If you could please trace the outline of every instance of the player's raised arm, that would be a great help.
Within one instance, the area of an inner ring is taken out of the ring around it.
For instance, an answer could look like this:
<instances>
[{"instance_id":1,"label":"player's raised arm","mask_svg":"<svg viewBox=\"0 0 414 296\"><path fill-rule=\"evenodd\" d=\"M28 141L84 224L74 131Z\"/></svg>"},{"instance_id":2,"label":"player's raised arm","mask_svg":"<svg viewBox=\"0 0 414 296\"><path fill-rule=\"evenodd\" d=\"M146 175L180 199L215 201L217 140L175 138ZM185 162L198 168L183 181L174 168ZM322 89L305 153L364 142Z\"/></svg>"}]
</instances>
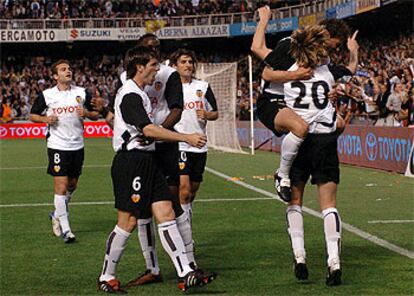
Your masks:
<instances>
[{"instance_id":1,"label":"player's raised arm","mask_svg":"<svg viewBox=\"0 0 414 296\"><path fill-rule=\"evenodd\" d=\"M356 42L356 37L358 33L358 30L356 30L352 36L353 37L349 37L347 42L347 46L350 53L350 58L349 63L347 67L352 73L353 74L355 74L358 64L358 55L359 45L357 41Z\"/></svg>"},{"instance_id":2,"label":"player's raised arm","mask_svg":"<svg viewBox=\"0 0 414 296\"><path fill-rule=\"evenodd\" d=\"M256 28L251 47L251 50L259 59L264 60L265 58L271 51L266 45L265 35L265 31L269 20L271 17L271 12L270 7L266 5L258 9L259 18L260 18Z\"/></svg>"}]
</instances>

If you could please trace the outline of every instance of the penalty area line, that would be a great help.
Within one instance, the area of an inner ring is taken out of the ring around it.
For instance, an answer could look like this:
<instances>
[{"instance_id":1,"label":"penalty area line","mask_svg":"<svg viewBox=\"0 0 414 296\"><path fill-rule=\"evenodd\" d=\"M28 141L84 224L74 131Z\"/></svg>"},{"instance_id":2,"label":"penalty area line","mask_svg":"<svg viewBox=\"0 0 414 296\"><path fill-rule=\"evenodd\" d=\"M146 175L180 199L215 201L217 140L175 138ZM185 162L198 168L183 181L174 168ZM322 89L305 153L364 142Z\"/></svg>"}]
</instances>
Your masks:
<instances>
[{"instance_id":1,"label":"penalty area line","mask_svg":"<svg viewBox=\"0 0 414 296\"><path fill-rule=\"evenodd\" d=\"M350 224L346 223L342 221L342 227L346 230L358 236L375 244L383 247L389 250L412 259L414 259L414 252L408 250L400 247L380 238L362 230ZM277 195L249 184L242 181L237 180L233 180L232 177L210 168L206 166L205 170L212 174L217 176L223 178L240 186L251 190L278 201L284 203L283 201L279 199ZM305 212L315 217L323 219L322 214L312 209L303 206L302 209Z\"/></svg>"}]
</instances>

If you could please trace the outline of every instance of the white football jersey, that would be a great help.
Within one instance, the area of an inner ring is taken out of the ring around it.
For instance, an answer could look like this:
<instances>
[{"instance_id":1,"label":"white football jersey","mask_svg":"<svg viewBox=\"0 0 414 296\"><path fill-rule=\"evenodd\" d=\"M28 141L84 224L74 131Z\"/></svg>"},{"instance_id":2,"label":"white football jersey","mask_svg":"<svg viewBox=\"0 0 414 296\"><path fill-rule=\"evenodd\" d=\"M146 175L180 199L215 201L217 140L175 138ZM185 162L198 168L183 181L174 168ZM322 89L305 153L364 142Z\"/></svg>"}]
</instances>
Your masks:
<instances>
[{"instance_id":1,"label":"white football jersey","mask_svg":"<svg viewBox=\"0 0 414 296\"><path fill-rule=\"evenodd\" d=\"M49 116L54 115L58 117L58 121L56 124L48 126L47 139L47 147L53 149L68 151L73 151L81 149L84 147L84 119L80 117L77 111L80 108L85 108L86 96L86 92L84 88L72 85L67 91L60 91L57 86L47 89L43 92L44 102L47 108L46 111L46 115Z\"/></svg>"},{"instance_id":2,"label":"white football jersey","mask_svg":"<svg viewBox=\"0 0 414 296\"><path fill-rule=\"evenodd\" d=\"M213 106L217 106L215 102L209 102L206 97L206 94L209 87L208 82L193 79L190 83L183 83L183 88L184 108L179 122L175 125L175 129L177 132L186 134L195 133L206 134L206 127L207 121L198 119L197 117L196 110L215 111ZM207 152L208 149L206 145L201 148L194 147L184 142L179 142L179 150L182 151L200 153Z\"/></svg>"},{"instance_id":3,"label":"white football jersey","mask_svg":"<svg viewBox=\"0 0 414 296\"><path fill-rule=\"evenodd\" d=\"M309 133L328 133L336 131L336 115L335 108L328 98L328 94L335 82L334 76L327 65L323 65L314 69L314 74L312 78L308 80L295 81L291 81L284 84L284 93L286 105L292 109L306 121L309 125ZM294 71L298 69L298 65L296 63L290 67L288 71Z\"/></svg>"},{"instance_id":4,"label":"white football jersey","mask_svg":"<svg viewBox=\"0 0 414 296\"><path fill-rule=\"evenodd\" d=\"M168 106L168 103L165 97L165 90L167 82L171 74L175 72L176 70L169 66L163 65L165 64L160 64L160 69L156 74L154 83L151 85L147 85L144 89L151 101L153 110L154 118L154 124L161 125L165 120L169 114L170 110Z\"/></svg>"},{"instance_id":5,"label":"white football jersey","mask_svg":"<svg viewBox=\"0 0 414 296\"><path fill-rule=\"evenodd\" d=\"M142 99L143 106L147 114L149 119L153 122L152 108L151 103L146 93L136 84L134 80L128 79L118 91L115 99L114 106L115 115L114 117L113 140L112 139L113 147L114 151L117 152L121 150L129 150L136 149L148 151L155 151L155 144L153 143L149 145L141 145L138 139L143 136L142 131L140 131L133 125L128 124L123 120L122 113L120 109L120 106L123 100L124 96L133 93L139 95Z\"/></svg>"}]
</instances>

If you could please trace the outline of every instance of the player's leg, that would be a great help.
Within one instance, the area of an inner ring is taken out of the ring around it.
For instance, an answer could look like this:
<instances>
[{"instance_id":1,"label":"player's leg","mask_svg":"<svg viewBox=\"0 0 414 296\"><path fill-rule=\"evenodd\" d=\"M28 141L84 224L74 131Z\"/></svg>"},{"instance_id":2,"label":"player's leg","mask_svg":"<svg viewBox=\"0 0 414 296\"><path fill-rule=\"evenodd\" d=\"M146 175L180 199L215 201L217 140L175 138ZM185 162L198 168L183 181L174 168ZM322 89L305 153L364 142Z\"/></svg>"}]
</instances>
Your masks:
<instances>
[{"instance_id":1,"label":"player's leg","mask_svg":"<svg viewBox=\"0 0 414 296\"><path fill-rule=\"evenodd\" d=\"M308 124L294 111L288 108L283 108L275 115L274 122L275 130L279 132L288 132L282 142L279 168L275 176L276 182L276 190L279 196L285 201L290 201L291 197L290 181L289 177L290 169L302 143L308 132Z\"/></svg>"},{"instance_id":2,"label":"player's leg","mask_svg":"<svg viewBox=\"0 0 414 296\"><path fill-rule=\"evenodd\" d=\"M106 244L106 249L102 271L98 279L97 288L105 292L112 293L127 293L122 289L120 287L120 283L116 276L116 270L126 246L128 238L136 226L137 220L131 213L120 210L118 210L118 220L117 224L108 237Z\"/></svg>"},{"instance_id":3,"label":"player's leg","mask_svg":"<svg viewBox=\"0 0 414 296\"><path fill-rule=\"evenodd\" d=\"M190 225L192 225L192 204L191 185L190 176L188 175L180 175L180 179L179 196L181 205L183 209L187 214L187 216L190 222Z\"/></svg>"},{"instance_id":4,"label":"player's leg","mask_svg":"<svg viewBox=\"0 0 414 296\"><path fill-rule=\"evenodd\" d=\"M298 280L306 280L308 277L308 271L306 263L306 255L304 239L303 212L302 214L302 201L304 189L306 185L306 182L301 181L296 183L292 187L292 199L287 208L286 211L287 231L289 235L294 259L294 271L295 275Z\"/></svg>"},{"instance_id":5,"label":"player's leg","mask_svg":"<svg viewBox=\"0 0 414 296\"><path fill-rule=\"evenodd\" d=\"M341 220L339 213L336 207L336 198L337 184L333 182L329 182L324 184L320 184L318 187L321 211L323 215L325 239L326 243L326 249L328 257L327 261L328 271L328 275L326 281L326 285L337 285L341 284L341 267L340 263L341 241L341 235L342 231Z\"/></svg>"},{"instance_id":6,"label":"player's leg","mask_svg":"<svg viewBox=\"0 0 414 296\"><path fill-rule=\"evenodd\" d=\"M54 176L54 191L55 189L54 202L55 210L50 216L52 220L52 225L54 234L58 236L62 236L65 243L70 243L75 241L75 237L71 230L69 222L69 218L68 203L66 193L68 186L68 176Z\"/></svg>"},{"instance_id":7,"label":"player's leg","mask_svg":"<svg viewBox=\"0 0 414 296\"><path fill-rule=\"evenodd\" d=\"M339 161L337 151L337 136L335 132L331 134L323 134L313 135L316 144L312 147L313 155L313 160L312 183L318 185L320 208L323 215L324 223L324 229L326 244L326 249L328 257L327 262L328 268L327 285L341 285L340 247L341 249L341 221L340 216L336 207L336 203L337 185L340 181L339 166Z\"/></svg>"},{"instance_id":8,"label":"player's leg","mask_svg":"<svg viewBox=\"0 0 414 296\"><path fill-rule=\"evenodd\" d=\"M127 283L127 287L130 287L147 284L160 282L162 281L156 247L154 224L151 211L150 210L141 212L140 217L137 221L138 234L138 238L143 255L146 266L145 272L140 275L136 278Z\"/></svg>"},{"instance_id":9,"label":"player's leg","mask_svg":"<svg viewBox=\"0 0 414 296\"><path fill-rule=\"evenodd\" d=\"M170 257L177 272L179 280L179 288L184 291L194 286L202 286L208 283L204 273L196 271L191 267L190 263L191 263L185 253L185 248L183 240L177 227L177 223L175 219L175 214L170 201L165 200L163 201L158 201L152 204L152 208L153 214L158 223L158 230L161 242L164 249Z\"/></svg>"},{"instance_id":10,"label":"player's leg","mask_svg":"<svg viewBox=\"0 0 414 296\"><path fill-rule=\"evenodd\" d=\"M295 277L299 280L306 280L308 277L308 271L306 261L306 254L304 238L304 232L302 208L304 189L309 178L310 174L310 161L309 157L311 154L307 152L313 147L309 147L310 141L308 140L303 143L293 164L290 173L290 178L292 182L292 200L288 205L286 210L287 232L290 238L294 263L294 271Z\"/></svg>"}]
</instances>

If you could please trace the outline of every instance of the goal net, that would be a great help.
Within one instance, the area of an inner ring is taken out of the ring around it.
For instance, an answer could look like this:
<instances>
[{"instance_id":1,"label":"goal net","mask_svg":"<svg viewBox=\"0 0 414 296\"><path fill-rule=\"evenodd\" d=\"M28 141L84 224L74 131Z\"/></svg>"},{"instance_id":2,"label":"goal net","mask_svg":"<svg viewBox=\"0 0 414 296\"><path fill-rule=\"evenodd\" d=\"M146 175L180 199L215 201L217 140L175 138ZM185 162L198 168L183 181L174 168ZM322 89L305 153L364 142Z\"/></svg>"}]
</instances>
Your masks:
<instances>
[{"instance_id":1,"label":"goal net","mask_svg":"<svg viewBox=\"0 0 414 296\"><path fill-rule=\"evenodd\" d=\"M219 113L219 118L215 121L209 121L207 124L207 128L208 146L214 149L221 150L226 152L243 153L238 140L236 122L236 101L237 79L237 63L200 63L196 73L197 78L208 82L215 96Z\"/></svg>"}]
</instances>

